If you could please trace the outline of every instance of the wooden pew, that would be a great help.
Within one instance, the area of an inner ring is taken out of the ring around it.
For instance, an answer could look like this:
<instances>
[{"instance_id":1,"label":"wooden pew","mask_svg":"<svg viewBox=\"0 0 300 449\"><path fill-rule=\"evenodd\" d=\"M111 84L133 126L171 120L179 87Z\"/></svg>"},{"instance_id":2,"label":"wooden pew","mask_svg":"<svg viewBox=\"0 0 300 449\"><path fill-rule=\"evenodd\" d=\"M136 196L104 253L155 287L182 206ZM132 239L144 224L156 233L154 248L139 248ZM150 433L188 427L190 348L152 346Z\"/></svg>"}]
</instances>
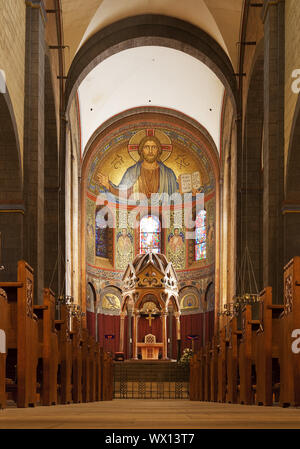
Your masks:
<instances>
[{"instance_id":1,"label":"wooden pew","mask_svg":"<svg viewBox=\"0 0 300 449\"><path fill-rule=\"evenodd\" d=\"M189 392L190 400L195 401L199 401L200 399L200 374L201 366L199 355L199 353L194 353L190 361L190 373Z\"/></svg>"},{"instance_id":2,"label":"wooden pew","mask_svg":"<svg viewBox=\"0 0 300 449\"><path fill-rule=\"evenodd\" d=\"M6 338L8 323L8 308L7 297L6 292L2 289L0 289L0 409L6 407L6 393L5 389L6 383L5 381L6 377L6 361L7 353L6 342Z\"/></svg>"},{"instance_id":3,"label":"wooden pew","mask_svg":"<svg viewBox=\"0 0 300 449\"><path fill-rule=\"evenodd\" d=\"M82 348L83 342L81 332L81 322L78 317L74 316L72 318L72 327L70 335L72 342L72 394L72 398L74 403L81 403L83 399L82 398Z\"/></svg>"},{"instance_id":4,"label":"wooden pew","mask_svg":"<svg viewBox=\"0 0 300 449\"><path fill-rule=\"evenodd\" d=\"M33 296L34 286L33 269L24 261L18 261L18 282L0 282L0 288L6 291L8 302L7 352L6 369L6 391L9 399L14 399L18 407L22 407L35 406L37 402L37 363L38 335L37 318L33 312Z\"/></svg>"},{"instance_id":5,"label":"wooden pew","mask_svg":"<svg viewBox=\"0 0 300 449\"><path fill-rule=\"evenodd\" d=\"M102 401L109 401L113 399L113 364L112 357L109 353L103 352L103 348L101 348L100 356L102 369L102 398L101 396Z\"/></svg>"},{"instance_id":6,"label":"wooden pew","mask_svg":"<svg viewBox=\"0 0 300 449\"><path fill-rule=\"evenodd\" d=\"M204 348L203 354L204 372L204 401L210 401L210 343L207 343L205 347Z\"/></svg>"},{"instance_id":7,"label":"wooden pew","mask_svg":"<svg viewBox=\"0 0 300 449\"><path fill-rule=\"evenodd\" d=\"M283 309L283 305L278 305L272 304L272 288L268 287L260 293L260 312L259 316L260 326L257 332L255 354L256 376L256 404L259 405L271 406L273 403L273 397L278 392L279 386L278 368L279 358L280 332L280 315Z\"/></svg>"},{"instance_id":8,"label":"wooden pew","mask_svg":"<svg viewBox=\"0 0 300 449\"><path fill-rule=\"evenodd\" d=\"M70 314L68 306L64 303L60 308L60 320L55 320L56 329L58 333L59 351L60 380L60 404L70 404L72 401L72 342L70 328Z\"/></svg>"},{"instance_id":9,"label":"wooden pew","mask_svg":"<svg viewBox=\"0 0 300 449\"><path fill-rule=\"evenodd\" d=\"M97 348L97 344L93 336L89 335L88 338L88 342L89 352L88 354L89 372L90 383L89 388L89 402L93 402L96 401L96 366Z\"/></svg>"},{"instance_id":10,"label":"wooden pew","mask_svg":"<svg viewBox=\"0 0 300 449\"><path fill-rule=\"evenodd\" d=\"M233 316L230 320L226 327L226 340L228 341L227 354L227 379L226 398L226 402L231 403L237 403L238 395L237 387L238 383L238 340L241 336L242 332L238 328L237 316Z\"/></svg>"},{"instance_id":11,"label":"wooden pew","mask_svg":"<svg viewBox=\"0 0 300 449\"><path fill-rule=\"evenodd\" d=\"M300 353L294 353L292 349L295 335L293 339L293 331L300 329L300 257L295 257L284 267L284 310L280 319L281 334L280 355L280 406L300 406Z\"/></svg>"},{"instance_id":12,"label":"wooden pew","mask_svg":"<svg viewBox=\"0 0 300 449\"><path fill-rule=\"evenodd\" d=\"M96 401L101 401L102 389L101 379L102 375L101 356L101 349L99 344L97 342L96 347L96 393Z\"/></svg>"},{"instance_id":13,"label":"wooden pew","mask_svg":"<svg viewBox=\"0 0 300 449\"><path fill-rule=\"evenodd\" d=\"M39 342L39 350L38 354L40 362L42 362L41 404L45 406L56 405L57 403L57 391L58 387L57 383L58 367L58 341L57 332L55 328L55 297L53 292L49 289L44 289L44 301L43 305L38 305L34 306L34 310L38 318Z\"/></svg>"},{"instance_id":14,"label":"wooden pew","mask_svg":"<svg viewBox=\"0 0 300 449\"><path fill-rule=\"evenodd\" d=\"M82 401L86 403L90 401L91 372L90 367L90 350L91 350L89 342L89 336L88 331L85 327L85 329L82 329Z\"/></svg>"},{"instance_id":15,"label":"wooden pew","mask_svg":"<svg viewBox=\"0 0 300 449\"><path fill-rule=\"evenodd\" d=\"M257 331L260 325L260 320L254 320L252 316L253 309L253 305L245 305L242 310L242 334L239 343L238 354L239 352L239 381L240 379L239 387L240 395L239 402L242 404L253 404L255 401L256 381L252 377L255 372L255 358L256 336Z\"/></svg>"},{"instance_id":16,"label":"wooden pew","mask_svg":"<svg viewBox=\"0 0 300 449\"><path fill-rule=\"evenodd\" d=\"M217 397L217 401L222 403L226 402L226 396L227 374L226 366L227 362L227 349L226 334L226 330L225 325L219 332L218 336L217 353L217 372L218 382Z\"/></svg>"},{"instance_id":17,"label":"wooden pew","mask_svg":"<svg viewBox=\"0 0 300 449\"><path fill-rule=\"evenodd\" d=\"M217 336L213 336L211 343L210 352L209 351L210 357L210 368L209 366L210 372L210 401L217 402L218 396L218 353Z\"/></svg>"}]
</instances>

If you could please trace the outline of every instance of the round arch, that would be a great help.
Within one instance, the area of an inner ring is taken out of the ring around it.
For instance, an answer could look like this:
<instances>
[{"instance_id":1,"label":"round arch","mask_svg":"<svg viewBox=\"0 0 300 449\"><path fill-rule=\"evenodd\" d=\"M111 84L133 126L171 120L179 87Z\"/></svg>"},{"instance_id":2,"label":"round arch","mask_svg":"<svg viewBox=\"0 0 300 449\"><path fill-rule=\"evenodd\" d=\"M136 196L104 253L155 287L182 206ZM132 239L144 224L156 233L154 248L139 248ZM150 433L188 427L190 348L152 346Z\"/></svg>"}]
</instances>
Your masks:
<instances>
[{"instance_id":1,"label":"round arch","mask_svg":"<svg viewBox=\"0 0 300 449\"><path fill-rule=\"evenodd\" d=\"M160 306L163 311L165 307L165 304L163 300L158 296L160 295L156 295L155 292L147 291L139 298L135 304L135 310L139 310L139 308L145 297L149 294L153 294L153 295L157 300Z\"/></svg>"},{"instance_id":2,"label":"round arch","mask_svg":"<svg viewBox=\"0 0 300 449\"><path fill-rule=\"evenodd\" d=\"M90 306L90 308L93 309L89 311L93 312L97 312L96 311L97 296L95 288L92 282L90 280L87 284L87 290L88 288L91 293L92 297L93 298L89 298L92 299ZM88 297L86 302L87 304L87 309L89 304ZM88 295L88 290L87 292L87 297Z\"/></svg>"},{"instance_id":3,"label":"round arch","mask_svg":"<svg viewBox=\"0 0 300 449\"><path fill-rule=\"evenodd\" d=\"M179 312L180 312L180 308L178 300L174 295L171 295L167 301L166 302L166 309L168 308L171 303L176 310L174 311Z\"/></svg>"},{"instance_id":4,"label":"round arch","mask_svg":"<svg viewBox=\"0 0 300 449\"><path fill-rule=\"evenodd\" d=\"M67 111L80 84L90 71L107 58L121 51L135 47L148 45L167 47L182 51L194 57L207 65L223 83L230 96L235 109L237 104L237 84L232 65L228 56L217 42L203 30L185 21L167 16L150 14L126 18L106 27L95 34L84 44L75 57L69 71L66 86L66 107Z\"/></svg>"}]
</instances>

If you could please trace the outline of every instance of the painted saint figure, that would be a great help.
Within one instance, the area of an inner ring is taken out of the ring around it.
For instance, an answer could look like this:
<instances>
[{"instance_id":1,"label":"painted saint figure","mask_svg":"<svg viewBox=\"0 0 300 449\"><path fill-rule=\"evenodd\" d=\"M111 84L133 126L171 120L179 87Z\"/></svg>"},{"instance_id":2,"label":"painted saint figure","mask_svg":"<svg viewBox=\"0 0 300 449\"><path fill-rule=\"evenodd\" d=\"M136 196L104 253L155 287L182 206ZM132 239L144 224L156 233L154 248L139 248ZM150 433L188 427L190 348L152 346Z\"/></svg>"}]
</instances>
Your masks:
<instances>
[{"instance_id":1,"label":"painted saint figure","mask_svg":"<svg viewBox=\"0 0 300 449\"><path fill-rule=\"evenodd\" d=\"M174 235L171 233L168 238L169 242L169 248L170 248L172 252L176 253L178 251L183 247L184 243L184 235L181 231L180 233L178 228L175 228L174 231Z\"/></svg>"},{"instance_id":2,"label":"painted saint figure","mask_svg":"<svg viewBox=\"0 0 300 449\"><path fill-rule=\"evenodd\" d=\"M127 233L127 229L126 228L122 228L122 232L118 233L117 240L117 248L118 252L121 256L125 256L131 253L132 249L132 237Z\"/></svg>"},{"instance_id":3,"label":"painted saint figure","mask_svg":"<svg viewBox=\"0 0 300 449\"><path fill-rule=\"evenodd\" d=\"M162 148L159 140L154 136L149 137L147 136L141 140L138 151L140 159L137 163L127 169L119 185L117 186L110 182L108 176L101 173L98 176L99 182L108 190L115 195L124 195L129 196L133 193L140 193L145 195L149 198L153 193L166 193L170 195L178 191L179 187L174 171L159 160L162 153Z\"/></svg>"}]
</instances>

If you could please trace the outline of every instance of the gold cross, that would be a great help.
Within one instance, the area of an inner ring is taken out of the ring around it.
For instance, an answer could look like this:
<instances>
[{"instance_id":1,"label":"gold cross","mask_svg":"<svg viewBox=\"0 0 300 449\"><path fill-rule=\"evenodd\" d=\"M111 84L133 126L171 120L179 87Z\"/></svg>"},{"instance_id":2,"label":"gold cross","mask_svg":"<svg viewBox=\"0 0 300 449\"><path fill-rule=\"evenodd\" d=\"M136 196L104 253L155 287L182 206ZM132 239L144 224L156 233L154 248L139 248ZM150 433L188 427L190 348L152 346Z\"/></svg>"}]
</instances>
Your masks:
<instances>
[{"instance_id":1,"label":"gold cross","mask_svg":"<svg viewBox=\"0 0 300 449\"><path fill-rule=\"evenodd\" d=\"M145 319L149 320L149 326L151 327L152 320L156 319L154 318L156 317L153 317L151 312L149 312L149 316Z\"/></svg>"}]
</instances>

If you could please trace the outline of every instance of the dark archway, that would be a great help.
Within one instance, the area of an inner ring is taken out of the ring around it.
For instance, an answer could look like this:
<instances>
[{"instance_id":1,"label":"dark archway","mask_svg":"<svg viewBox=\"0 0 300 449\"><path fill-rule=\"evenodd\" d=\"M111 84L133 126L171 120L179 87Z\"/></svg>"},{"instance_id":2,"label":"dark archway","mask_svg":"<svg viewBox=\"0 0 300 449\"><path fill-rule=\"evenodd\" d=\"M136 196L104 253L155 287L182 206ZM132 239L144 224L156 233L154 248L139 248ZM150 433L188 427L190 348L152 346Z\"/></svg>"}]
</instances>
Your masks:
<instances>
[{"instance_id":1,"label":"dark archway","mask_svg":"<svg viewBox=\"0 0 300 449\"><path fill-rule=\"evenodd\" d=\"M149 14L126 18L108 26L98 32L88 40L78 52L70 68L66 88L66 105L68 110L72 99L80 84L90 71L107 58L123 50L140 46L151 45L168 47L182 51L194 57L207 65L218 77L223 83L235 106L237 98L237 84L232 65L228 56L216 41L204 31L187 22L167 16Z\"/></svg>"},{"instance_id":2,"label":"dark archway","mask_svg":"<svg viewBox=\"0 0 300 449\"><path fill-rule=\"evenodd\" d=\"M17 263L23 256L23 238L22 240L23 228L24 208L22 194L22 181L21 158L19 140L15 116L9 93L0 94L0 230L2 237L2 259L0 263L4 265L5 269L0 272L0 279L8 281L15 281L17 277Z\"/></svg>"}]
</instances>

